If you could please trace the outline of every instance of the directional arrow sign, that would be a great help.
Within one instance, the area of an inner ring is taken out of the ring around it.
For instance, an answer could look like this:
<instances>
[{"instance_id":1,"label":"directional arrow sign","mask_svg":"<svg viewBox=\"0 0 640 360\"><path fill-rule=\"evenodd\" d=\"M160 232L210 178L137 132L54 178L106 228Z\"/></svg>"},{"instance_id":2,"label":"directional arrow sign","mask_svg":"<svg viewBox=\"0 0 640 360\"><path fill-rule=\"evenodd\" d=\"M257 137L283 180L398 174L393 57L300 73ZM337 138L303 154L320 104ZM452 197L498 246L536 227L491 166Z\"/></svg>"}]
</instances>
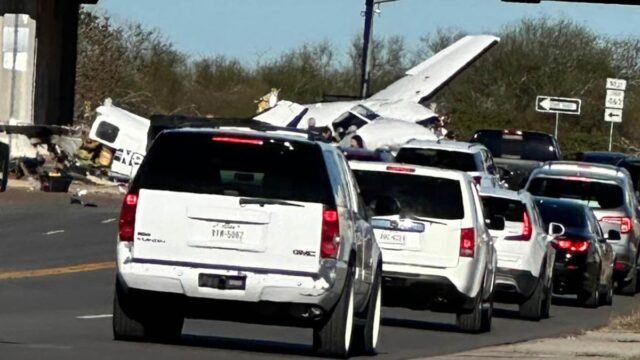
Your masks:
<instances>
[{"instance_id":1,"label":"directional arrow sign","mask_svg":"<svg viewBox=\"0 0 640 360\"><path fill-rule=\"evenodd\" d=\"M581 99L564 98L544 96L538 96L536 102L536 109L538 112L555 113L560 113L576 115L580 115L581 109Z\"/></svg>"},{"instance_id":2,"label":"directional arrow sign","mask_svg":"<svg viewBox=\"0 0 640 360\"><path fill-rule=\"evenodd\" d=\"M611 109L607 108L606 110L605 108L605 121L610 122L616 122L621 123L622 121L622 117L623 111L620 109Z\"/></svg>"}]
</instances>

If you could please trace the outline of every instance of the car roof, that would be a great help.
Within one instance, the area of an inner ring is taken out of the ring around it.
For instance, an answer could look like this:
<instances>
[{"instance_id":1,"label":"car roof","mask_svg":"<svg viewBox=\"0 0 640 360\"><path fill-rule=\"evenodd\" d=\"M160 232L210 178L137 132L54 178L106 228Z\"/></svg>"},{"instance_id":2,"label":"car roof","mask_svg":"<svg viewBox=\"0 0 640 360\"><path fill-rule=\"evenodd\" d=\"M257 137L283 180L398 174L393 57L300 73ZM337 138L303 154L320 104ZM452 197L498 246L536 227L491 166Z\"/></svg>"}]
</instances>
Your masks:
<instances>
[{"instance_id":1,"label":"car roof","mask_svg":"<svg viewBox=\"0 0 640 360\"><path fill-rule=\"evenodd\" d=\"M454 170L450 170L438 168L413 165L394 163L359 161L350 161L349 164L352 170L356 170L389 173L401 173L419 176L426 176L449 179L461 181L472 181L472 177L464 172ZM389 168L400 168L413 169L413 172L406 172L390 170Z\"/></svg>"},{"instance_id":2,"label":"car roof","mask_svg":"<svg viewBox=\"0 0 640 360\"><path fill-rule=\"evenodd\" d=\"M480 187L480 195L483 196L496 197L522 201L530 198L530 194L526 192L519 192L512 190L499 188L487 187Z\"/></svg>"},{"instance_id":3,"label":"car roof","mask_svg":"<svg viewBox=\"0 0 640 360\"><path fill-rule=\"evenodd\" d=\"M450 150L460 152L471 153L475 153L482 149L486 149L486 147L479 143L474 143L458 141L448 140L440 140L436 141L430 140L413 140L402 146L401 149L406 148L414 148L437 149Z\"/></svg>"},{"instance_id":4,"label":"car roof","mask_svg":"<svg viewBox=\"0 0 640 360\"><path fill-rule=\"evenodd\" d=\"M320 145L320 147L334 149L335 147L330 144L319 141L309 140L307 134L293 131L279 130L269 131L257 130L241 127L204 128L198 127L184 127L181 128L165 130L160 134L205 134L209 135L222 134L241 136L245 136L258 137L264 139L272 139L280 141L285 141Z\"/></svg>"},{"instance_id":5,"label":"car roof","mask_svg":"<svg viewBox=\"0 0 640 360\"><path fill-rule=\"evenodd\" d=\"M540 175L547 175L551 176L558 175L573 175L600 180L617 180L630 178L630 174L626 169L611 165L606 164L572 161L554 161L552 162L548 162L533 171L532 177Z\"/></svg>"},{"instance_id":6,"label":"car roof","mask_svg":"<svg viewBox=\"0 0 640 360\"><path fill-rule=\"evenodd\" d=\"M483 132L498 132L502 134L515 135L519 132L521 134L530 134L543 135L551 137L553 137L551 134L543 132L537 131L524 130L516 129L504 128L506 129L489 128L485 128L487 129L482 129L476 130L474 134L477 134Z\"/></svg>"}]
</instances>

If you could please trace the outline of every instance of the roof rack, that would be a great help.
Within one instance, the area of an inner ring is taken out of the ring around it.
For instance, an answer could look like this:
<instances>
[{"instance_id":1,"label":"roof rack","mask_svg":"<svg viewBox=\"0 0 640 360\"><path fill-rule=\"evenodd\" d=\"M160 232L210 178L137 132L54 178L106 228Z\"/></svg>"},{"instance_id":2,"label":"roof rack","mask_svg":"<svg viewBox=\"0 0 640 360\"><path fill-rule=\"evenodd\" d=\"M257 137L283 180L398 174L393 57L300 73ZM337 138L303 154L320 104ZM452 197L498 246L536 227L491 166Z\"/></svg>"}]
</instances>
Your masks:
<instances>
[{"instance_id":1,"label":"roof rack","mask_svg":"<svg viewBox=\"0 0 640 360\"><path fill-rule=\"evenodd\" d=\"M167 115L155 114L150 117L150 125L147 136L147 151L155 138L163 131L184 128L203 128L218 129L226 127L245 128L253 130L266 132L271 131L281 131L305 135L309 141L319 141L323 139L320 134L306 130L288 127L277 126L264 122L250 118L219 118L195 117L180 115Z\"/></svg>"}]
</instances>

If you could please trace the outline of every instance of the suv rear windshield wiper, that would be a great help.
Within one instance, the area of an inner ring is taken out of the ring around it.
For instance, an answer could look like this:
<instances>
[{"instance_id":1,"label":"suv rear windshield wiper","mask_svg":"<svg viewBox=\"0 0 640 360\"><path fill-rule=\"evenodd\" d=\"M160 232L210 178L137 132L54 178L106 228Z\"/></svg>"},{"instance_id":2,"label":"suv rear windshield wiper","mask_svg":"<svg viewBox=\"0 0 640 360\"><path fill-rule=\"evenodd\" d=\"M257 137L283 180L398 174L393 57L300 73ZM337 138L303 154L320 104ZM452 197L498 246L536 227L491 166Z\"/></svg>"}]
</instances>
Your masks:
<instances>
[{"instance_id":1,"label":"suv rear windshield wiper","mask_svg":"<svg viewBox=\"0 0 640 360\"><path fill-rule=\"evenodd\" d=\"M406 215L405 218L407 218L411 220L425 222L433 224L444 225L446 226L447 224L443 222L439 222L413 215Z\"/></svg>"},{"instance_id":2,"label":"suv rear windshield wiper","mask_svg":"<svg viewBox=\"0 0 640 360\"><path fill-rule=\"evenodd\" d=\"M239 203L240 206L249 205L258 205L262 206L267 205L280 205L285 206L303 207L305 206L286 201L273 199L257 198L240 198Z\"/></svg>"}]
</instances>

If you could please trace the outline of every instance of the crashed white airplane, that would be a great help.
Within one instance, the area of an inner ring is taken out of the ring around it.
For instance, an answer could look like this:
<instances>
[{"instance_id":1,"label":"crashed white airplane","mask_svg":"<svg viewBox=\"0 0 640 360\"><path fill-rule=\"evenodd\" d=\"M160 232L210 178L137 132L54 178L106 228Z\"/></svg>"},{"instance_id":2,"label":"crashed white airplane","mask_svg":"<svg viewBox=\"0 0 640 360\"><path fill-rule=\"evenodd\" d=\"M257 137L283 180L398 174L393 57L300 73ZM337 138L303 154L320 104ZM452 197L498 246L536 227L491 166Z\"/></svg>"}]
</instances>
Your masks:
<instances>
[{"instance_id":1,"label":"crashed white airplane","mask_svg":"<svg viewBox=\"0 0 640 360\"><path fill-rule=\"evenodd\" d=\"M314 118L318 127L327 126L346 129L354 125L359 129L357 133L363 138L366 147L373 149L385 146L392 147L403 144L412 139L435 139L435 135L422 125L434 120L437 116L433 111L422 105L457 75L499 42L499 38L486 35L478 35L465 37L418 65L407 71L403 77L366 100L346 101L303 105L281 100L277 105L253 118L280 127L307 128L308 120ZM93 125L89 137L116 150L111 168L112 176L126 179L132 177L146 154L148 135L150 124L149 120L114 106L108 98L104 105L97 109L99 115Z\"/></svg>"},{"instance_id":2,"label":"crashed white airplane","mask_svg":"<svg viewBox=\"0 0 640 360\"><path fill-rule=\"evenodd\" d=\"M281 101L273 108L255 117L255 119L279 126L307 128L309 119L314 118L317 127L330 126L334 132L339 128L346 129L354 125L359 129L357 133L362 136L366 147L371 148L382 145L391 146L413 138L435 139L435 135L423 127L411 126L405 123L425 125L435 120L437 116L432 110L422 105L427 101L456 76L477 60L500 41L498 37L487 35L475 35L465 37L416 66L407 71L403 77L367 99L363 100L331 102L301 105L286 101ZM385 119L385 126L374 125L377 121ZM393 138L389 133L389 129L396 127Z\"/></svg>"}]
</instances>

